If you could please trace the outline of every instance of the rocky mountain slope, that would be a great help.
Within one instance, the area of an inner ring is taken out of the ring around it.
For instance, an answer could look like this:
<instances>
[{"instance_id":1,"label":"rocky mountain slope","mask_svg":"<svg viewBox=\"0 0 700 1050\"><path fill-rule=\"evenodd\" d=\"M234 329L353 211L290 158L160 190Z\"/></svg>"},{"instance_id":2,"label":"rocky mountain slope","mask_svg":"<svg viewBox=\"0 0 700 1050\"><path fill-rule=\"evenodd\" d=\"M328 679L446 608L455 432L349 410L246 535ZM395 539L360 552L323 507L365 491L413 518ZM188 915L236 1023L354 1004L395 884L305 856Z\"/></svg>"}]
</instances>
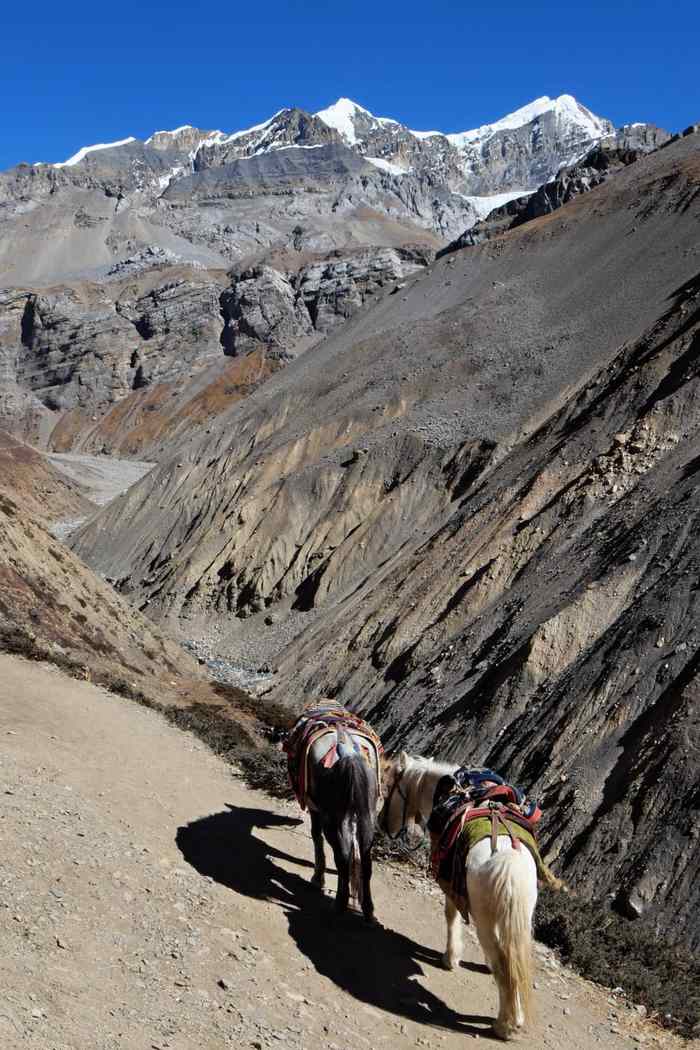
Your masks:
<instances>
[{"instance_id":1,"label":"rocky mountain slope","mask_svg":"<svg viewBox=\"0 0 700 1050\"><path fill-rule=\"evenodd\" d=\"M583 193L589 192L628 165L635 162L642 154L638 150L598 144L588 154L573 165L560 169L556 176L542 185L533 193L515 198L492 210L488 215L463 232L463 234L437 253L438 257L463 248L469 247L554 211Z\"/></svg>"},{"instance_id":2,"label":"rocky mountain slope","mask_svg":"<svg viewBox=\"0 0 700 1050\"><path fill-rule=\"evenodd\" d=\"M47 520L47 516L58 518L75 518L86 515L95 508L79 484L67 478L55 469L41 453L17 439L5 431L0 430L0 488L15 499L20 500L25 510L37 517Z\"/></svg>"},{"instance_id":3,"label":"rocky mountain slope","mask_svg":"<svg viewBox=\"0 0 700 1050\"><path fill-rule=\"evenodd\" d=\"M460 133L416 132L389 118L378 118L345 98L317 114L286 108L258 126L229 134L186 127L84 148L56 164L23 164L0 175L0 425L31 441L50 446L146 452L147 435L115 428L115 421L139 416L144 403L154 415L146 429L166 439L172 428L171 397L179 397L183 384L216 387L212 400L219 401L226 356L253 352L279 362L307 348L369 301L387 282L399 282L429 261L436 250L509 199L528 193L599 142L639 153L655 148L668 136L651 125L636 124L617 130L568 96L542 98L490 125ZM188 412L178 403L179 420Z\"/></svg>"},{"instance_id":4,"label":"rocky mountain slope","mask_svg":"<svg viewBox=\"0 0 700 1050\"><path fill-rule=\"evenodd\" d=\"M687 815L697 807L697 705L695 625L697 402L698 249L700 221L700 149L695 135L637 162L566 207L465 252L456 252L413 277L397 295L385 290L372 310L359 312L312 351L301 356L202 434L180 444L175 455L77 536L75 549L157 617L186 624L189 633L217 622L231 651L250 625L264 633L263 616L280 621L270 635L292 640L278 661L280 699L335 694L370 716L387 737L419 750L495 763L543 793L563 818L547 844L563 873L592 894L615 894L621 907L697 944L697 855Z\"/></svg>"},{"instance_id":5,"label":"rocky mountain slope","mask_svg":"<svg viewBox=\"0 0 700 1050\"><path fill-rule=\"evenodd\" d=\"M591 151L571 165L561 168L557 175L539 187L535 192L507 201L463 232L463 234L437 253L438 257L462 248L472 246L556 210L583 193L588 192L643 156L647 150L640 147L640 141L619 136L614 140L603 140L596 144ZM697 133L697 126L692 125L671 139L663 140L658 148L663 148L682 137Z\"/></svg>"}]
</instances>

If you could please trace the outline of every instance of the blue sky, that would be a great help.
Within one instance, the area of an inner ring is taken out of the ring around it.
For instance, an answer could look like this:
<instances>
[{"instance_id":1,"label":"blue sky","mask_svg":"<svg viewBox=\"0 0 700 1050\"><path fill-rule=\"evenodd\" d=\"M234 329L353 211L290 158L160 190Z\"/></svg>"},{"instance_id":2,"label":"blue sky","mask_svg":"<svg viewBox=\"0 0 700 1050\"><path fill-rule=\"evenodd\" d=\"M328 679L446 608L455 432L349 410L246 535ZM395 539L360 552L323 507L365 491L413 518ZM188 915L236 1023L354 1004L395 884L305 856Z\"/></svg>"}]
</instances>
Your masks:
<instances>
[{"instance_id":1,"label":"blue sky","mask_svg":"<svg viewBox=\"0 0 700 1050\"><path fill-rule=\"evenodd\" d=\"M185 123L231 131L257 123L288 104L316 111L343 95L355 99L376 114L392 116L417 129L463 130L497 118L541 95L567 92L616 123L647 119L674 131L700 119L700 74L697 45L700 34L700 5L694 0L620 2L579 4L446 2L439 0L356 3L285 2L204 4L123 0L119 5L70 0L37 0L32 4L7 4L0 33L0 85L4 125L0 143L0 169L21 161L62 160L83 145L148 134Z\"/></svg>"}]
</instances>

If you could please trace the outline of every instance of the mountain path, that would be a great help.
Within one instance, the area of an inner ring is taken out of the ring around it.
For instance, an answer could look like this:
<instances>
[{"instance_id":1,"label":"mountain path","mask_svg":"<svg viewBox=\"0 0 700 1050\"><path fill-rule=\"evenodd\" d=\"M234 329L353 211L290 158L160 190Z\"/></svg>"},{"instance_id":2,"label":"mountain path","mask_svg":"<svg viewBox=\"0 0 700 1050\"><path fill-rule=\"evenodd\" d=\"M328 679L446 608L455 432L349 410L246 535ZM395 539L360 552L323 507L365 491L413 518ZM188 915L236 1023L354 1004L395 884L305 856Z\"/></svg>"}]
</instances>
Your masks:
<instances>
[{"instance_id":1,"label":"mountain path","mask_svg":"<svg viewBox=\"0 0 700 1050\"><path fill-rule=\"evenodd\" d=\"M308 829L297 808L250 789L197 739L166 724L159 715L50 668L4 655L0 657L0 839L0 972L4 992L0 1006L0 1044L7 1050L218 1050L223 1047L340 1049L431 1046L454 1050L477 1038L492 1040L489 1024L495 1009L495 988L468 929L461 972L447 974L438 964L444 936L441 895L425 880L390 864L376 867L373 885L380 928L367 928L357 914L335 919L330 895L324 898L309 885L312 850ZM681 1041L658 1031L612 995L565 970L547 950L538 946L537 1023L517 1044L531 1048L633 1048L641 1044L679 1046Z\"/></svg>"}]
</instances>

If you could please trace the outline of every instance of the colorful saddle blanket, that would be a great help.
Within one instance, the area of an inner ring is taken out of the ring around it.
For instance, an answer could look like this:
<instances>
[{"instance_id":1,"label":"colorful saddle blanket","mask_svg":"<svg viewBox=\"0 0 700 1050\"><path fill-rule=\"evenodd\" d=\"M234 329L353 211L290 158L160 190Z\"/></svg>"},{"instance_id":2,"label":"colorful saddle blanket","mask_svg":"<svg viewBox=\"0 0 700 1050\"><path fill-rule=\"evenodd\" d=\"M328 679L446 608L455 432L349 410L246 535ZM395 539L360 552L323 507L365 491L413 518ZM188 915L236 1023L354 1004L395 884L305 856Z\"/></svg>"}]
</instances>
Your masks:
<instances>
[{"instance_id":1,"label":"colorful saddle blanket","mask_svg":"<svg viewBox=\"0 0 700 1050\"><path fill-rule=\"evenodd\" d=\"M466 882L466 868L468 853L475 844L490 836L494 850L499 835L508 835L514 848L527 848L535 860L540 878L548 880L550 875L540 856L536 836L536 825L542 814L536 802L527 800L521 790L507 783L497 774L490 770L472 770L464 768L439 780L435 793L433 810L427 824L431 839L431 867L433 876L444 891L454 899L464 917L468 917L468 904Z\"/></svg>"},{"instance_id":2,"label":"colorful saddle blanket","mask_svg":"<svg viewBox=\"0 0 700 1050\"><path fill-rule=\"evenodd\" d=\"M374 769L379 784L381 777L381 759L383 747L377 734L363 719L339 705L330 702L305 709L290 731L284 744L287 759L288 773L291 787L302 809L314 803L309 794L309 758L312 746L323 737L328 737L328 747L322 763L326 769L332 767L338 759L339 730L343 739Z\"/></svg>"}]
</instances>

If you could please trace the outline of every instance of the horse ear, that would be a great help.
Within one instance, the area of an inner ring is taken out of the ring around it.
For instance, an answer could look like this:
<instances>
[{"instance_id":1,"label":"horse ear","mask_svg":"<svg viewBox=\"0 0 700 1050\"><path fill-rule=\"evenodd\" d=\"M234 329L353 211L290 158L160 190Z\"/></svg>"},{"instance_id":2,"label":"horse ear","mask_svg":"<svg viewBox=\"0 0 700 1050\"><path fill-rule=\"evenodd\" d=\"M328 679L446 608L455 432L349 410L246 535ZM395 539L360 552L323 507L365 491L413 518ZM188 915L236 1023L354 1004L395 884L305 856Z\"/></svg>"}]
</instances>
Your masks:
<instances>
[{"instance_id":1,"label":"horse ear","mask_svg":"<svg viewBox=\"0 0 700 1050\"><path fill-rule=\"evenodd\" d=\"M398 765L399 769L403 771L407 768L408 762L408 756L406 752L402 750L399 755L398 760Z\"/></svg>"}]
</instances>

